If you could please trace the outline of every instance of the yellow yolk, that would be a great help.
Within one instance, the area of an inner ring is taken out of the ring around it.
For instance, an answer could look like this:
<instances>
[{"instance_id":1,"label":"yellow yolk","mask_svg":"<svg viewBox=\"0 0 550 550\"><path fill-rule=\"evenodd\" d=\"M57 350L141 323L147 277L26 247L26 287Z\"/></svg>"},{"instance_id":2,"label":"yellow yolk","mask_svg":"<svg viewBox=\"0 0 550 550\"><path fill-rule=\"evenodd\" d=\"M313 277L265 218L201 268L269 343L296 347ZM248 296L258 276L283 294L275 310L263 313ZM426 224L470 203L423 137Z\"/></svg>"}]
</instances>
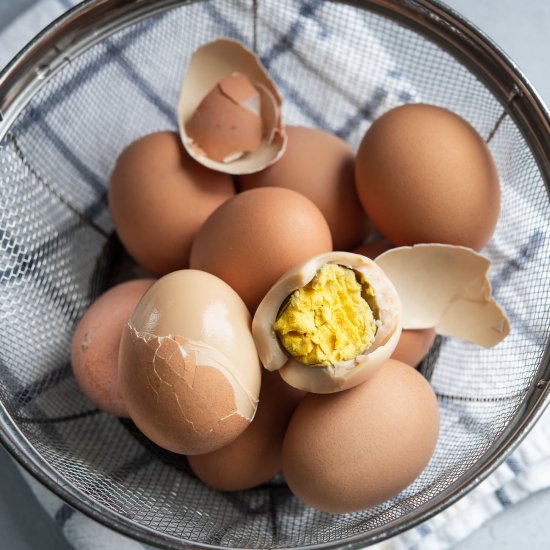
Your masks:
<instances>
[{"instance_id":1,"label":"yellow yolk","mask_svg":"<svg viewBox=\"0 0 550 550\"><path fill-rule=\"evenodd\" d=\"M281 343L294 358L307 365L320 365L325 366L355 358L373 343L376 331L376 324L373 312L363 295L374 295L370 286L359 283L353 270L334 264L327 264L318 270L313 279L305 286L295 291L290 297L288 303L278 318L273 327Z\"/></svg>"}]
</instances>

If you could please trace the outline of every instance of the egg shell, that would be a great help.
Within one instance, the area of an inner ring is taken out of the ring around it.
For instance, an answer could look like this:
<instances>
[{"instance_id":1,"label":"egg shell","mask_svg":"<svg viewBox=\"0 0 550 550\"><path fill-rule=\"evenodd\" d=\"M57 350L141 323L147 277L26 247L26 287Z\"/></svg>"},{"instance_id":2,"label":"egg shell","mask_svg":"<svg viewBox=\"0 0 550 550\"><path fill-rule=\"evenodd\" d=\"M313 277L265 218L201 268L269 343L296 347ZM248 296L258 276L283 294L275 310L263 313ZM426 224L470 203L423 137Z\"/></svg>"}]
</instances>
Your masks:
<instances>
[{"instance_id":1,"label":"egg shell","mask_svg":"<svg viewBox=\"0 0 550 550\"><path fill-rule=\"evenodd\" d=\"M227 92L231 92L233 96L247 98L246 87L237 85L235 90L235 81L244 75L234 75L223 80L208 93L186 125L187 135L193 139L195 147L199 147L207 157L218 162L224 162L230 158L238 158L245 153L257 150L260 145L262 137L262 121L258 113L254 113L230 97ZM256 92L258 107L260 102L259 94Z\"/></svg>"},{"instance_id":2,"label":"egg shell","mask_svg":"<svg viewBox=\"0 0 550 550\"><path fill-rule=\"evenodd\" d=\"M433 343L437 332L432 328L428 329L408 330L403 330L398 343L394 351L391 356L391 358L402 362L414 367L418 365L426 355Z\"/></svg>"},{"instance_id":3,"label":"egg shell","mask_svg":"<svg viewBox=\"0 0 550 550\"><path fill-rule=\"evenodd\" d=\"M490 261L480 254L466 247L438 244L421 244L411 247L398 247L384 253L376 258L376 262L392 281L401 299L403 310L403 329L421 329L434 327L437 333L458 338L487 347L492 347L504 339L510 333L510 324L505 312L493 298L488 273Z\"/></svg>"},{"instance_id":4,"label":"egg shell","mask_svg":"<svg viewBox=\"0 0 550 550\"><path fill-rule=\"evenodd\" d=\"M161 275L187 266L193 238L204 221L219 205L234 195L234 187L230 176L212 171L195 162L183 149L178 134L166 131L150 134L130 144L118 158L110 180L108 195L109 207L118 236L130 255L142 266L154 274Z\"/></svg>"},{"instance_id":5,"label":"egg shell","mask_svg":"<svg viewBox=\"0 0 550 550\"><path fill-rule=\"evenodd\" d=\"M153 284L154 279L138 279L119 284L106 291L90 306L80 320L72 339L71 352L71 363L74 375L80 388L92 403L102 410L120 417L127 417L128 413L122 397L118 379L118 354L120 341L123 329L146 290Z\"/></svg>"},{"instance_id":6,"label":"egg shell","mask_svg":"<svg viewBox=\"0 0 550 550\"><path fill-rule=\"evenodd\" d=\"M286 188L299 192L308 198L321 210L330 228L335 249L344 250L353 247L365 239L369 232L369 226L367 218L361 207L355 187L354 174L355 153L349 145L339 138L329 133L317 129L295 126L286 126L288 141L285 153L277 162L264 170L255 174L239 176L237 185L240 190L246 190L270 186Z\"/></svg>"},{"instance_id":7,"label":"egg shell","mask_svg":"<svg viewBox=\"0 0 550 550\"><path fill-rule=\"evenodd\" d=\"M401 307L399 297L394 287L381 269L371 260L363 256L347 252L332 252L316 256L296 266L283 275L268 292L258 307L252 322L252 332L261 362L267 370L279 370L281 376L287 383L295 388L315 393L331 393L346 390L369 379L389 359L399 340L401 329ZM314 365L305 365L290 357L279 341L273 327L282 304L291 293L309 283L321 267L331 262L360 272L373 288L380 312L375 340L368 349L351 360L326 366Z\"/></svg>"},{"instance_id":8,"label":"egg shell","mask_svg":"<svg viewBox=\"0 0 550 550\"><path fill-rule=\"evenodd\" d=\"M119 356L119 374L122 394L131 418L140 430L156 444L170 451L185 454L201 454L220 448L239 436L249 425L256 411L261 381L260 365L250 331L250 316L243 302L228 285L213 275L195 270L180 270L165 276L157 281L142 298L123 332Z\"/></svg>"},{"instance_id":9,"label":"egg shell","mask_svg":"<svg viewBox=\"0 0 550 550\"><path fill-rule=\"evenodd\" d=\"M387 239L397 246L411 245L418 243L442 243L466 246L480 250L493 234L500 211L500 190L497 170L489 149L481 136L466 120L448 110L433 105L410 104L390 110L376 120L366 133L357 152L355 171L357 190L362 205L371 220Z\"/></svg>"},{"instance_id":10,"label":"egg shell","mask_svg":"<svg viewBox=\"0 0 550 550\"><path fill-rule=\"evenodd\" d=\"M194 473L208 486L218 490L231 491L245 490L267 482L281 470L281 457L282 443L291 414L306 393L295 389L283 382L278 373L263 372L262 377L262 384L257 412L249 427L236 439L219 450L206 454L187 457Z\"/></svg>"},{"instance_id":11,"label":"egg shell","mask_svg":"<svg viewBox=\"0 0 550 550\"><path fill-rule=\"evenodd\" d=\"M393 247L393 245L384 239L374 239L360 245L352 250L353 253L365 256L373 260L380 255Z\"/></svg>"},{"instance_id":12,"label":"egg shell","mask_svg":"<svg viewBox=\"0 0 550 550\"><path fill-rule=\"evenodd\" d=\"M332 242L329 228L321 212L310 200L297 192L285 189L269 187L242 192L219 207L206 221L196 236L191 252L190 267L212 273L226 282L239 294L252 313L266 293L281 275L293 266L312 256L332 250Z\"/></svg>"},{"instance_id":13,"label":"egg shell","mask_svg":"<svg viewBox=\"0 0 550 550\"><path fill-rule=\"evenodd\" d=\"M390 360L370 380L347 391L329 395L308 394L299 404L290 422L283 444L283 474L290 489L300 500L324 512L345 513L357 511L379 504L396 495L414 481L428 464L436 445L439 428L439 416L437 400L428 382L415 370L399 361Z\"/></svg>"},{"instance_id":14,"label":"egg shell","mask_svg":"<svg viewBox=\"0 0 550 550\"><path fill-rule=\"evenodd\" d=\"M255 54L241 43L232 39L222 38L205 44L194 52L182 83L178 107L178 121L181 140L188 153L198 162L211 169L232 174L240 174L256 172L277 161L283 154L286 148L287 138L283 125L281 113L282 99L275 85ZM197 148L193 139L187 134L187 124L208 92L222 81L236 73L245 75L260 94L260 115L264 127L263 138L259 147L254 151L238 157L230 162L221 162L210 158Z\"/></svg>"}]
</instances>

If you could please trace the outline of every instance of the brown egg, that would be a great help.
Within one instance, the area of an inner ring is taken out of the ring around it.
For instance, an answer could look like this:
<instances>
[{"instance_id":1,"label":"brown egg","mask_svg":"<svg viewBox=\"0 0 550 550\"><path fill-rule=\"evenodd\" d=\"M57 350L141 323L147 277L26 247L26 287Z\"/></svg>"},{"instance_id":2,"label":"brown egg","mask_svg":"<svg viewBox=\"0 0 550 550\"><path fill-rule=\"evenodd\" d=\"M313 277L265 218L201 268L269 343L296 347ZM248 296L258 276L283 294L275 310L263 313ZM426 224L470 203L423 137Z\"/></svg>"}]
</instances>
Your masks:
<instances>
[{"instance_id":1,"label":"brown egg","mask_svg":"<svg viewBox=\"0 0 550 550\"><path fill-rule=\"evenodd\" d=\"M390 249L393 248L391 244L384 239L376 239L360 245L352 250L353 253L362 255L374 260L376 257Z\"/></svg>"},{"instance_id":2,"label":"brown egg","mask_svg":"<svg viewBox=\"0 0 550 550\"><path fill-rule=\"evenodd\" d=\"M391 357L394 359L415 367L420 363L425 356L432 345L436 335L436 331L432 328L427 329L409 330L403 330L398 343Z\"/></svg>"},{"instance_id":3,"label":"brown egg","mask_svg":"<svg viewBox=\"0 0 550 550\"><path fill-rule=\"evenodd\" d=\"M268 290L288 269L312 256L332 250L330 230L321 212L310 200L297 192L285 189L269 187L243 192L226 202L211 215L199 231L192 247L190 264L191 268L206 271L220 277L240 295L252 313Z\"/></svg>"},{"instance_id":4,"label":"brown egg","mask_svg":"<svg viewBox=\"0 0 550 550\"><path fill-rule=\"evenodd\" d=\"M228 285L213 275L195 270L181 270L169 274L158 280L143 297L123 331L119 354L119 376L122 395L130 416L139 429L156 444L170 451L185 454L202 454L220 448L239 436L249 425L256 411L261 381L260 365L250 330L251 319L245 304Z\"/></svg>"},{"instance_id":5,"label":"brown egg","mask_svg":"<svg viewBox=\"0 0 550 550\"><path fill-rule=\"evenodd\" d=\"M416 370L398 361L390 360L375 376L366 382L346 391L328 395L308 394L299 404L290 422L283 445L283 473L292 492L304 502L322 511L334 513L347 513L374 506L396 495L414 481L426 466L435 448L439 427L438 405L434 392L426 380Z\"/></svg>"},{"instance_id":6,"label":"brown egg","mask_svg":"<svg viewBox=\"0 0 550 550\"><path fill-rule=\"evenodd\" d=\"M465 119L443 108L422 104L410 104L393 109L376 120L366 133L357 153L355 168L356 185L361 204L371 220L389 241L398 246L420 243L442 243L460 245L480 250L491 237L498 219L500 207L500 190L497 170L489 150L483 139Z\"/></svg>"},{"instance_id":7,"label":"brown egg","mask_svg":"<svg viewBox=\"0 0 550 550\"><path fill-rule=\"evenodd\" d=\"M161 275L187 266L193 238L205 219L221 204L235 194L231 176L212 171L194 161L184 150L178 134L166 131L154 133L137 140L125 149L118 159L110 180L109 191L109 207L117 233L130 255L141 265L152 273Z\"/></svg>"},{"instance_id":8,"label":"brown egg","mask_svg":"<svg viewBox=\"0 0 550 550\"><path fill-rule=\"evenodd\" d=\"M189 463L195 474L207 485L218 490L233 491L248 489L268 481L281 470L281 452L283 439L292 413L305 393L290 386L283 381L278 374L264 371L262 378L262 384L257 412L250 426L236 439L224 447L211 453L188 457Z\"/></svg>"},{"instance_id":9,"label":"brown egg","mask_svg":"<svg viewBox=\"0 0 550 550\"><path fill-rule=\"evenodd\" d=\"M99 408L116 416L127 417L128 413L122 397L118 380L118 350L123 329L146 290L153 284L154 279L139 279L119 284L106 291L91 305L81 319L73 336L71 351L71 363L75 377L83 393Z\"/></svg>"},{"instance_id":10,"label":"brown egg","mask_svg":"<svg viewBox=\"0 0 550 550\"><path fill-rule=\"evenodd\" d=\"M327 221L331 231L335 250L345 250L356 245L366 237L369 231L368 222L359 202L354 181L354 152L348 144L335 136L317 129L293 126L286 126L288 140L286 152L281 159L263 171L254 174L238 176L238 187L243 190L269 186L286 188L299 192L308 198L321 210Z\"/></svg>"}]
</instances>

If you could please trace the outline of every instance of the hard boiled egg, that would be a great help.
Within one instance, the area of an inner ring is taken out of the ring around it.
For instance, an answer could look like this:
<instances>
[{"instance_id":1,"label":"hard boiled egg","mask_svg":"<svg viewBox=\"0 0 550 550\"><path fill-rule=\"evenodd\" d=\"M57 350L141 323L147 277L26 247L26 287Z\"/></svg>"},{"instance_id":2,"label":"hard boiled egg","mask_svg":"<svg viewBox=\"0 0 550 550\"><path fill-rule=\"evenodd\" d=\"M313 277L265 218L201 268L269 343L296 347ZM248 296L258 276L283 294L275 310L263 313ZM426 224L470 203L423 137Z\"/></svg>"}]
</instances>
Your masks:
<instances>
[{"instance_id":1,"label":"hard boiled egg","mask_svg":"<svg viewBox=\"0 0 550 550\"><path fill-rule=\"evenodd\" d=\"M130 416L139 429L151 440L167 450L184 454L197 454L206 453L222 447L238 437L250 424L256 411L261 379L260 365L250 330L250 316L244 303L228 285L213 275L195 270L180 270L165 276L157 281L142 298L124 329L119 351L119 373L122 395Z\"/></svg>"}]
</instances>

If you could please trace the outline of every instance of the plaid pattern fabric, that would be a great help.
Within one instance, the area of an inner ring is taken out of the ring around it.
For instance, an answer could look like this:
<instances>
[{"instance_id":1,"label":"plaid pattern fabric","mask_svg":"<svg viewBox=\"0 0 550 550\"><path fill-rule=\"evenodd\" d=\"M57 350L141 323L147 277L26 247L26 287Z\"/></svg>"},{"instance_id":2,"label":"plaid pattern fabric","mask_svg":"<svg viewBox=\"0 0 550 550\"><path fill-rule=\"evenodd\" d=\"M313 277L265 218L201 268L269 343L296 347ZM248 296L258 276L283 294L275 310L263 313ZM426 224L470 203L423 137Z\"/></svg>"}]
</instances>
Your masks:
<instances>
[{"instance_id":1,"label":"plaid pattern fabric","mask_svg":"<svg viewBox=\"0 0 550 550\"><path fill-rule=\"evenodd\" d=\"M90 257L97 257L112 227L106 208L106 186L113 162L113 143L109 135L90 143L89 154L84 158L71 142L71 126L91 124L103 110L90 96L86 84L99 79L126 79L133 84L127 107L139 113L135 125L124 133L126 143L154 129L176 129L174 106L180 83L169 70L159 79L158 52L136 52L136 42L148 33L154 33L158 20L149 21L127 30L100 44L95 61L84 65L68 79L59 78L17 121L13 132L17 139L8 143L16 151L32 136L33 142L42 136L50 151L51 167L64 166L58 181L76 181L71 193L64 187L63 204L69 207L70 215L46 202L42 205L46 219L57 225L64 214L68 217L60 237L73 238L85 226L92 227L98 238L85 243ZM389 109L403 103L430 99L429 90L423 90L403 77L394 58L369 35L369 21L345 27L325 15L325 2L314 0L295 3L295 10L274 13L268 1L259 21L268 46L261 50L262 61L278 85L285 100L285 120L330 131L356 146L373 119ZM550 417L547 413L522 445L490 477L467 496L431 520L380 545L384 548L447 548L465 537L485 520L533 492L550 485ZM547 266L547 206L513 189L505 190L507 204L524 204L522 211L529 210L534 221L527 229L515 217L517 209L504 210L501 223L516 233L513 240L504 228L489 246L494 263L492 282L496 298L501 301L512 319L514 337L523 343L513 359L520 362L527 349L532 355L542 354L549 333L546 321L534 326L528 319L538 306L518 292L517 298L498 294L502 285L515 284L521 290L521 272L535 265ZM143 544L124 538L79 513L29 478L33 492L76 548L144 548ZM39 397L54 390L63 396L74 390L69 364L63 363L70 333L61 338L59 356L44 348L42 356L48 376L30 380L21 373L2 368L2 376L10 378L10 387L16 389L18 402L25 404L29 414L48 415L48 401ZM0 36L0 64L48 21L72 6L73 0L44 0ZM487 425L475 424L483 405L445 398L445 388L452 387L457 396L468 391L466 375L462 388L436 369L432 382L438 391L447 421L463 427L465 432L487 434ZM248 23L238 17L239 0L234 0L226 11L224 2L209 2L198 6L203 27L250 44L253 40ZM37 322L49 318L52 300L70 312L85 310L87 289L69 291L53 284L41 289L39 300L34 302ZM2 242L13 251L14 263L1 266L5 278L24 272L28 263L41 254L52 254L52 242L46 240L28 254L24 236L14 237L8 228L2 228ZM377 64L370 75L355 75L357 64L347 61L359 58L355 44L368 42L370 51L377 51ZM510 379L499 381L475 371L475 362L469 362L482 394L496 397L510 387ZM308 95L285 78L289 70L302 70L309 83ZM460 344L446 340L439 353L443 359L460 356ZM152 458L137 451L128 458L136 467L147 468ZM480 133L489 136L492 118L474 120ZM33 165L33 153L43 161L43 152L24 149L30 169ZM64 431L51 426L52 438L59 440L68 437ZM61 195L55 180L45 182L53 196ZM114 89L104 91L103 101L116 100ZM89 407L78 414L92 416L98 412ZM355 79L358 85L350 88L340 84ZM483 361L488 351L478 350L479 361ZM316 49L315 56L307 55L314 41ZM116 145L120 148L120 130L116 128ZM47 272L41 271L41 281L50 280ZM470 113L468 103L464 103L464 117ZM17 197L6 196L7 201L18 201ZM334 36L338 37L338 48L334 48ZM519 391L523 382L517 379Z\"/></svg>"}]
</instances>

